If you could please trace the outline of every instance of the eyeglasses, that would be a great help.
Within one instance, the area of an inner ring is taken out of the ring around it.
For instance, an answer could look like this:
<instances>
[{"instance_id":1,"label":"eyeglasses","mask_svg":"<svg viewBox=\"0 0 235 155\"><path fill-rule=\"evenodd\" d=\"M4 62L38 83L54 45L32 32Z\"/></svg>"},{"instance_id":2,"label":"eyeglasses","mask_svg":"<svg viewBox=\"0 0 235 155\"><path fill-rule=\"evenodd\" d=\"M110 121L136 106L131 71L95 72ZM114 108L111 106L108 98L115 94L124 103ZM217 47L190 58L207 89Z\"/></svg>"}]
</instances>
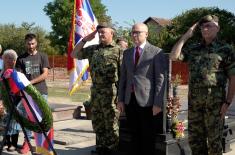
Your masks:
<instances>
[{"instance_id":1,"label":"eyeglasses","mask_svg":"<svg viewBox=\"0 0 235 155\"><path fill-rule=\"evenodd\" d=\"M134 35L139 35L144 32L146 31L132 31L131 34Z\"/></svg>"},{"instance_id":2,"label":"eyeglasses","mask_svg":"<svg viewBox=\"0 0 235 155\"><path fill-rule=\"evenodd\" d=\"M216 26L217 25L213 24L209 23L211 24L202 24L200 27L201 30L207 28L208 29L212 28Z\"/></svg>"}]
</instances>

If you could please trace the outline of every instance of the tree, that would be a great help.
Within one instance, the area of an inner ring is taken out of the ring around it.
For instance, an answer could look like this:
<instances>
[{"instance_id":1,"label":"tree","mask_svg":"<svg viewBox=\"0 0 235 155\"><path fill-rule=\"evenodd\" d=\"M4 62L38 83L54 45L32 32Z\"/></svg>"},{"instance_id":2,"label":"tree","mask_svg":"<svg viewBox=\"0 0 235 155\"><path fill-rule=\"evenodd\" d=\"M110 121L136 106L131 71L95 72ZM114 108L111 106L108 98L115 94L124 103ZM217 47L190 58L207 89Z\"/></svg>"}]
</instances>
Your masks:
<instances>
[{"instance_id":1,"label":"tree","mask_svg":"<svg viewBox=\"0 0 235 155\"><path fill-rule=\"evenodd\" d=\"M225 10L222 10L216 7L211 7L209 8L197 8L187 11L181 15L180 15L176 17L172 20L172 28L176 34L181 34L185 33L188 29L188 28L192 26L193 23L195 23L202 17L209 14L213 14L219 17L219 23L220 27L219 38L225 41L230 43L234 43L235 41L235 30L234 32L235 26L235 17L232 13ZM198 28L197 31L197 32L195 37L192 39L197 40L200 38L200 32Z\"/></svg>"},{"instance_id":2,"label":"tree","mask_svg":"<svg viewBox=\"0 0 235 155\"><path fill-rule=\"evenodd\" d=\"M73 8L74 0L56 0L52 2L49 2L44 8L44 10L49 17L52 23L52 32L50 32L49 38L50 38L52 46L57 47L59 50L59 54L63 54L67 52L67 45L69 38L69 34L71 26L71 19ZM106 21L110 22L111 18L105 14L107 10L106 8L101 2L101 0L90 0L90 3L92 7L94 13L98 21L102 22Z\"/></svg>"},{"instance_id":3,"label":"tree","mask_svg":"<svg viewBox=\"0 0 235 155\"><path fill-rule=\"evenodd\" d=\"M131 33L131 29L126 27L118 26L120 27L116 26L115 27L115 31L114 40L115 40L120 37L123 38L125 38L127 40L128 44L128 46L132 46L133 44L132 39L130 33Z\"/></svg>"},{"instance_id":4,"label":"tree","mask_svg":"<svg viewBox=\"0 0 235 155\"><path fill-rule=\"evenodd\" d=\"M170 52L171 49L178 39L195 23L202 17L209 14L213 14L219 17L219 19L220 31L218 35L219 39L223 40L231 44L235 44L235 18L234 14L225 10L222 10L216 7L211 7L207 8L203 7L204 8L195 8L182 13L183 14L179 15L172 19L171 24L172 25L167 26L161 30L162 31L158 34L151 32L151 27L149 35L150 34L149 38L150 42L162 48L167 52ZM199 29L197 29L194 36L186 43L186 46L191 44L191 43L196 41L200 41L201 37L201 34Z\"/></svg>"},{"instance_id":5,"label":"tree","mask_svg":"<svg viewBox=\"0 0 235 155\"><path fill-rule=\"evenodd\" d=\"M28 24L30 23L23 22L21 26L19 27L15 26L14 24L10 24L0 25L0 44L2 45L3 49L4 50L9 49L13 49L19 54L17 55L24 53L25 51L25 43L24 38L27 33L34 33L37 35L38 39L38 50L44 52L48 54L52 54L56 53L56 52L55 48L51 47L50 44L50 40L46 38L46 31L44 31L41 27L35 26L34 27L34 23Z\"/></svg>"},{"instance_id":6,"label":"tree","mask_svg":"<svg viewBox=\"0 0 235 155\"><path fill-rule=\"evenodd\" d=\"M106 7L107 6L104 6L101 2L101 0L90 0L90 3L94 13L99 23L100 22L110 22L110 23L112 22L111 17L106 15L107 10L108 11Z\"/></svg>"}]
</instances>

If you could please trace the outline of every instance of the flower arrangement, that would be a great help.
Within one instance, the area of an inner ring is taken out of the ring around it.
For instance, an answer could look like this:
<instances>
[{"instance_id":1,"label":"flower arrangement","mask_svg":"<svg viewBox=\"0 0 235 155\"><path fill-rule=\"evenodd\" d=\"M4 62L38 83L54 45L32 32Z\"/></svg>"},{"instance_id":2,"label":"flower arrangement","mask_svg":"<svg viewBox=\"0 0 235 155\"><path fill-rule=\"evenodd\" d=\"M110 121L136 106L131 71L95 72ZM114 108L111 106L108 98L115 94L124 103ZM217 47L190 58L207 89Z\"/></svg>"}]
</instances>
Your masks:
<instances>
[{"instance_id":1,"label":"flower arrangement","mask_svg":"<svg viewBox=\"0 0 235 155\"><path fill-rule=\"evenodd\" d=\"M182 83L182 78L180 74L177 74L173 77L172 78L171 83L173 91L173 95L175 98L178 94L178 91L177 90L178 86Z\"/></svg>"},{"instance_id":2,"label":"flower arrangement","mask_svg":"<svg viewBox=\"0 0 235 155\"><path fill-rule=\"evenodd\" d=\"M172 130L174 138L183 138L184 137L184 133L185 127L183 122L178 120L176 117L173 121L172 126Z\"/></svg>"},{"instance_id":3,"label":"flower arrangement","mask_svg":"<svg viewBox=\"0 0 235 155\"><path fill-rule=\"evenodd\" d=\"M182 76L180 74L176 74L174 77L172 77L171 83L173 88L176 87L177 87L181 84L183 80L182 81Z\"/></svg>"},{"instance_id":4,"label":"flower arrangement","mask_svg":"<svg viewBox=\"0 0 235 155\"><path fill-rule=\"evenodd\" d=\"M169 120L171 120L169 124L169 129L173 134L174 138L182 138L184 137L184 133L185 127L183 121L179 121L178 118L179 111L182 104L180 101L180 97L179 99L177 92L177 88L182 82L181 76L180 74L176 74L173 78L172 76L171 84L173 93L173 96L170 96L168 99L168 103L166 107L167 109L167 116Z\"/></svg>"},{"instance_id":5,"label":"flower arrangement","mask_svg":"<svg viewBox=\"0 0 235 155\"><path fill-rule=\"evenodd\" d=\"M179 97L170 97L168 100L167 111L168 117L171 118L172 122L171 126L171 130L173 134L174 138L182 138L184 137L184 133L185 127L182 121L179 121L177 117L179 112L179 110L181 106L181 104L179 100Z\"/></svg>"},{"instance_id":6,"label":"flower arrangement","mask_svg":"<svg viewBox=\"0 0 235 155\"><path fill-rule=\"evenodd\" d=\"M177 118L177 116L179 112L179 110L182 104L181 103L179 97L172 97L168 98L168 103L166 109L167 107L167 114L173 118Z\"/></svg>"}]
</instances>

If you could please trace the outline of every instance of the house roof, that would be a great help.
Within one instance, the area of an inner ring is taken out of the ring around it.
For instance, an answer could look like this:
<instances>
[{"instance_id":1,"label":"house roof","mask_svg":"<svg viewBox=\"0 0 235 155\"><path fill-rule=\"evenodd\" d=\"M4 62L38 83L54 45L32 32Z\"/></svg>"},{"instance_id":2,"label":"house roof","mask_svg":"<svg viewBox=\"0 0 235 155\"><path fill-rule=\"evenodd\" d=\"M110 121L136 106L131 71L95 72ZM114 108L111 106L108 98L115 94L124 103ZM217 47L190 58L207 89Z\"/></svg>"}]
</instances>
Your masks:
<instances>
[{"instance_id":1,"label":"house roof","mask_svg":"<svg viewBox=\"0 0 235 155\"><path fill-rule=\"evenodd\" d=\"M170 24L171 22L171 20L162 18L152 17L147 18L144 22L146 24L152 20L158 24L162 26L165 26Z\"/></svg>"}]
</instances>

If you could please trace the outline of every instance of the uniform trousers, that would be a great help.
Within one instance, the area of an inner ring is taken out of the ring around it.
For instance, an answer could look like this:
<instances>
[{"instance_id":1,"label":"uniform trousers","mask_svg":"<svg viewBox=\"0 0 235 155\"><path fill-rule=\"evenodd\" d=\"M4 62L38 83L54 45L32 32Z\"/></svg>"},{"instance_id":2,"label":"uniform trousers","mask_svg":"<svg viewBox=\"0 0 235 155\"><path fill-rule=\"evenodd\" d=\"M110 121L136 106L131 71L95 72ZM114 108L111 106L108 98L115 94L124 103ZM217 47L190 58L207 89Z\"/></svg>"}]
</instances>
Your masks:
<instances>
[{"instance_id":1,"label":"uniform trousers","mask_svg":"<svg viewBox=\"0 0 235 155\"><path fill-rule=\"evenodd\" d=\"M214 87L212 88L203 88L197 89L199 88L190 89L189 94L188 117L188 134L189 142L193 155L222 155L222 143L223 123L223 119L221 119L220 110L226 94L224 89L220 87Z\"/></svg>"},{"instance_id":2,"label":"uniform trousers","mask_svg":"<svg viewBox=\"0 0 235 155\"><path fill-rule=\"evenodd\" d=\"M111 87L104 88L98 87L92 87L91 90L91 99L92 125L94 130L96 134L96 146L99 150L99 148L103 148L112 150L116 150L118 146L119 140L119 128L118 124L119 112L116 107L116 90Z\"/></svg>"}]
</instances>

